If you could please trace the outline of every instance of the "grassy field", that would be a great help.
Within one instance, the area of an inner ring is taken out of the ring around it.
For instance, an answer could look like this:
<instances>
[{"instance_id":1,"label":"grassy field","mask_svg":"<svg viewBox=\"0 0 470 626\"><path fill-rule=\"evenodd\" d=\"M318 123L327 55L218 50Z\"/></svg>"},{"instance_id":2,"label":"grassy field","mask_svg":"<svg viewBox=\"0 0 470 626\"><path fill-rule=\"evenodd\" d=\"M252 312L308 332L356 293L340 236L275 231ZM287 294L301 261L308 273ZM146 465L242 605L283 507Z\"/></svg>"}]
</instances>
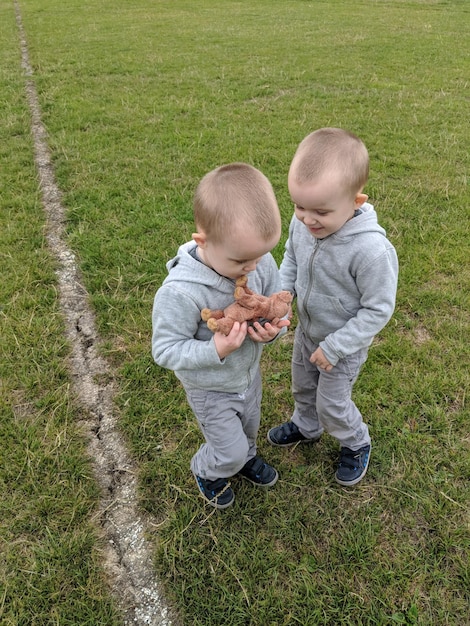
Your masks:
<instances>
[{"instance_id":1,"label":"grassy field","mask_svg":"<svg viewBox=\"0 0 470 626\"><path fill-rule=\"evenodd\" d=\"M120 623L101 570L96 528L92 518L98 495L89 464L84 455L85 447L75 425L79 415L73 404L65 361L68 352L64 337L64 328L58 308L54 267L44 239L44 221L33 158L29 111L25 99L24 78L21 71L18 36L12 3L0 2L0 50L2 123L0 129L1 192L0 232L0 444L0 623L4 626L36 626L50 624L102 625L115 626Z\"/></svg>"},{"instance_id":2,"label":"grassy field","mask_svg":"<svg viewBox=\"0 0 470 626\"><path fill-rule=\"evenodd\" d=\"M470 536L469 333L470 309L468 151L470 140L468 121L470 4L465 0L93 0L29 0L19 1L44 122L68 213L69 243L78 256L105 344L104 353L115 369L122 428L139 467L142 505L154 518L155 570L186 626L432 625L468 625ZM286 188L287 169L297 144L308 132L322 126L341 126L359 134L370 150L372 176L366 189L399 255L401 270L396 315L374 343L354 395L369 424L374 448L368 477L355 489L342 489L333 480L338 445L326 435L318 446L279 450L267 445L266 430L291 416L290 365L292 334L265 350L262 362L265 386L259 449L278 468L281 478L274 488L263 493L235 478L236 505L221 513L205 507L197 492L188 462L202 439L175 376L153 365L150 353L150 313L154 294L165 275L165 262L193 232L191 200L195 185L207 171L224 162L245 160L260 168L273 183L284 219L283 237L274 254L280 262L292 208ZM1 142L2 186L0 225L1 410L0 624L119 624L100 569L93 515L97 494L75 425L78 412L70 395L64 341L52 263L44 239L13 3L0 0L2 108Z\"/></svg>"}]
</instances>

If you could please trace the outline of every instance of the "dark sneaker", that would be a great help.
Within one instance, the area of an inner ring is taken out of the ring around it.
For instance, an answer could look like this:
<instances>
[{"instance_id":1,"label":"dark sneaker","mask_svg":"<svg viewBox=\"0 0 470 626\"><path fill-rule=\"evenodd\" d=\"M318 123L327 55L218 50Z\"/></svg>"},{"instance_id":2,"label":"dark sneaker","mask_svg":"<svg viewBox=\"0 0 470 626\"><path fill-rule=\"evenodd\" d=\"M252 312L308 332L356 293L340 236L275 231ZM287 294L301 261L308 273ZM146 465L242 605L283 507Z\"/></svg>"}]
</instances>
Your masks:
<instances>
[{"instance_id":1,"label":"dark sneaker","mask_svg":"<svg viewBox=\"0 0 470 626\"><path fill-rule=\"evenodd\" d=\"M240 471L239 474L254 484L260 486L266 487L274 485L278 479L278 472L273 467L268 464L259 456L255 456L254 458L250 459Z\"/></svg>"},{"instance_id":2,"label":"dark sneaker","mask_svg":"<svg viewBox=\"0 0 470 626\"><path fill-rule=\"evenodd\" d=\"M267 439L272 445L279 446L289 446L301 441L318 441L318 439L309 439L302 435L296 425L291 421L290 421L268 430Z\"/></svg>"},{"instance_id":3,"label":"dark sneaker","mask_svg":"<svg viewBox=\"0 0 470 626\"><path fill-rule=\"evenodd\" d=\"M340 457L339 466L334 477L338 483L344 486L351 486L357 484L366 474L369 463L371 447L369 444L355 451L343 446L340 451Z\"/></svg>"},{"instance_id":4,"label":"dark sneaker","mask_svg":"<svg viewBox=\"0 0 470 626\"><path fill-rule=\"evenodd\" d=\"M204 479L199 476L195 476L198 487L204 499L212 506L219 509L223 509L228 507L233 504L235 497L233 491L230 486L230 484L225 478L220 478L213 481Z\"/></svg>"}]
</instances>

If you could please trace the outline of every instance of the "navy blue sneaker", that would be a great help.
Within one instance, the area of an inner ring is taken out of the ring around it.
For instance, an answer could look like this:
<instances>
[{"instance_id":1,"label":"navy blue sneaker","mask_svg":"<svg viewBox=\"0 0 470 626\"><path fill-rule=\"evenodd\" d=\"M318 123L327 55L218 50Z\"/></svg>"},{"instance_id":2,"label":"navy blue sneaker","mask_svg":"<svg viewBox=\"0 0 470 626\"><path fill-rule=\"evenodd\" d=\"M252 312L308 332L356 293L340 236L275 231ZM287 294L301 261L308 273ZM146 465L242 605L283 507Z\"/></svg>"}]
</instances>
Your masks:
<instances>
[{"instance_id":1,"label":"navy blue sneaker","mask_svg":"<svg viewBox=\"0 0 470 626\"><path fill-rule=\"evenodd\" d=\"M279 476L277 470L268 464L259 456L255 456L247 462L239 472L240 475L254 484L260 486L266 487L274 485L277 481Z\"/></svg>"},{"instance_id":2,"label":"navy blue sneaker","mask_svg":"<svg viewBox=\"0 0 470 626\"><path fill-rule=\"evenodd\" d=\"M365 475L368 468L370 457L371 446L367 445L355 451L343 446L340 451L340 459L338 468L335 475L335 479L340 485L347 486L351 486L357 484Z\"/></svg>"},{"instance_id":3,"label":"navy blue sneaker","mask_svg":"<svg viewBox=\"0 0 470 626\"><path fill-rule=\"evenodd\" d=\"M315 442L319 440L319 438L315 439L309 439L301 434L297 426L291 421L289 421L269 430L267 437L268 441L273 445L278 446L290 446L298 442Z\"/></svg>"},{"instance_id":4,"label":"navy blue sneaker","mask_svg":"<svg viewBox=\"0 0 470 626\"><path fill-rule=\"evenodd\" d=\"M195 478L201 494L206 501L212 506L219 509L223 509L228 507L234 503L235 496L229 482L225 478L220 478L213 481L204 479L199 476L195 476Z\"/></svg>"}]
</instances>

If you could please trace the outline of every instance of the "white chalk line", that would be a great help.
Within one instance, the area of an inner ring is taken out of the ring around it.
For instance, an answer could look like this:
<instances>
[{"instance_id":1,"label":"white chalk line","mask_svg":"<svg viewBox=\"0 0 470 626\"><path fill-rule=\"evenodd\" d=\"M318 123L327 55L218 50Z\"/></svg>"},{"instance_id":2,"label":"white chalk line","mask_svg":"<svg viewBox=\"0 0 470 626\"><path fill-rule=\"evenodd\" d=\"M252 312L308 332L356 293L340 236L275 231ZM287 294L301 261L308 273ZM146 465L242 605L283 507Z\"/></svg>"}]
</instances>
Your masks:
<instances>
[{"instance_id":1,"label":"white chalk line","mask_svg":"<svg viewBox=\"0 0 470 626\"><path fill-rule=\"evenodd\" d=\"M108 365L98 352L99 341L94 318L74 254L67 246L65 228L66 216L61 201L61 193L56 181L47 141L47 134L41 119L41 113L28 52L27 43L18 0L14 0L15 14L21 42L22 67L26 77L26 94L31 113L35 156L46 219L46 236L50 249L56 260L60 306L65 319L66 335L71 347L70 367L73 388L79 402L88 414L85 425L89 441L88 448L102 493L99 513L107 541L104 564L116 599L123 612L125 625L171 626L170 613L164 602L152 565L152 549L144 534L148 524L138 508L137 482L132 461L117 427L117 419L115 415L113 383L98 384L96 380L113 379Z\"/></svg>"}]
</instances>

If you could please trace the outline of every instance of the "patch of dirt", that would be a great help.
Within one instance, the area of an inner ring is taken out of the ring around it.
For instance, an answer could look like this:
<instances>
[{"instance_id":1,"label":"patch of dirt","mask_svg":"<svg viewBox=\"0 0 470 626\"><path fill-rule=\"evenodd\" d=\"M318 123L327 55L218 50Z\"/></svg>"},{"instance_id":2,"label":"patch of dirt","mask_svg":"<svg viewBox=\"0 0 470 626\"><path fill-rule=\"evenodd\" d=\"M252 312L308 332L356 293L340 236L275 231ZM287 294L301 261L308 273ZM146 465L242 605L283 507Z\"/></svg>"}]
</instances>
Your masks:
<instances>
[{"instance_id":1,"label":"patch of dirt","mask_svg":"<svg viewBox=\"0 0 470 626\"><path fill-rule=\"evenodd\" d=\"M88 448L102 494L99 510L99 517L106 541L103 553L111 587L118 604L122 608L124 625L176 626L176 619L165 604L152 567L152 549L144 535L150 524L138 507L136 470L117 427L117 415L113 400L115 392L112 381L112 371L99 352L99 341L94 318L73 252L67 248L65 229L65 212L61 202L61 193L56 183L35 87L19 5L15 0L16 19L20 36L23 69L26 75L26 93L31 112L36 165L38 170L46 221L46 235L50 249L56 260L60 305L65 321L67 339L71 347L70 371L75 394L86 416L81 424L89 440Z\"/></svg>"},{"instance_id":2,"label":"patch of dirt","mask_svg":"<svg viewBox=\"0 0 470 626\"><path fill-rule=\"evenodd\" d=\"M431 336L426 328L422 326L418 326L414 331L415 340L417 345L422 345L429 341L431 338Z\"/></svg>"}]
</instances>

